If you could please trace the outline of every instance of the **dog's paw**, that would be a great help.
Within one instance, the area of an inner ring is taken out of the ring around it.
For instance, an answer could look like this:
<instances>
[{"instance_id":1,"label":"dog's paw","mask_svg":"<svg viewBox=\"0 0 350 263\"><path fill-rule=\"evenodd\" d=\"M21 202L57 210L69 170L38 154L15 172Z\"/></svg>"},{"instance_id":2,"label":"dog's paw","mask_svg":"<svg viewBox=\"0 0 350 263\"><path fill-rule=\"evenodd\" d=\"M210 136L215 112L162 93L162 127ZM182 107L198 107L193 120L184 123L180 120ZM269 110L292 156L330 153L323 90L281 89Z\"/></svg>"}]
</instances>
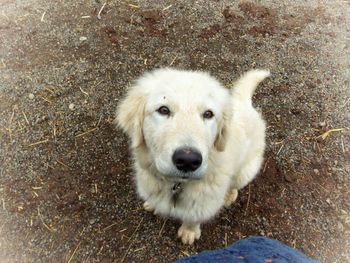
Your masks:
<instances>
[{"instance_id":1,"label":"dog's paw","mask_svg":"<svg viewBox=\"0 0 350 263\"><path fill-rule=\"evenodd\" d=\"M178 237L181 238L183 244L187 244L191 245L195 242L194 241L199 239L201 234L200 225L198 224L190 227L186 225L183 224L178 230Z\"/></svg>"},{"instance_id":2,"label":"dog's paw","mask_svg":"<svg viewBox=\"0 0 350 263\"><path fill-rule=\"evenodd\" d=\"M225 197L225 201L224 206L227 208L233 203L236 201L238 194L238 190L233 188L231 189L230 189L227 193Z\"/></svg>"},{"instance_id":3,"label":"dog's paw","mask_svg":"<svg viewBox=\"0 0 350 263\"><path fill-rule=\"evenodd\" d=\"M143 207L146 211L155 213L155 209L151 204L146 201L146 202L143 203Z\"/></svg>"}]
</instances>

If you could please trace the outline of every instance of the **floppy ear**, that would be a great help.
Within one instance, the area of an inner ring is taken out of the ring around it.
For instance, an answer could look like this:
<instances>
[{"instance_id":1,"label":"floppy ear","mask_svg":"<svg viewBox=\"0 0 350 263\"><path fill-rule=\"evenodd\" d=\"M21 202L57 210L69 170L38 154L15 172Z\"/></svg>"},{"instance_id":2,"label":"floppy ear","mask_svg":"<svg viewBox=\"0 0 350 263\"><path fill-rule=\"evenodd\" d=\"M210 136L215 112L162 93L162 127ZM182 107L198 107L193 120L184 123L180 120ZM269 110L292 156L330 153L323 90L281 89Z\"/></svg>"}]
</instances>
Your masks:
<instances>
[{"instance_id":1,"label":"floppy ear","mask_svg":"<svg viewBox=\"0 0 350 263\"><path fill-rule=\"evenodd\" d=\"M221 152L225 150L226 143L229 135L229 130L228 132L230 122L231 120L232 112L231 114L232 108L230 107L226 107L222 118L220 122L219 123L218 132L214 145L217 150L217 151Z\"/></svg>"},{"instance_id":2,"label":"floppy ear","mask_svg":"<svg viewBox=\"0 0 350 263\"><path fill-rule=\"evenodd\" d=\"M226 121L224 117L220 122L219 124L218 133L214 143L215 148L220 152L224 151L227 139L227 131L228 127L227 126L227 119Z\"/></svg>"},{"instance_id":3,"label":"floppy ear","mask_svg":"<svg viewBox=\"0 0 350 263\"><path fill-rule=\"evenodd\" d=\"M145 142L144 141L142 129L143 125L144 113L146 100L144 95L138 90L131 88L124 99L122 100L117 108L116 121L117 125L129 136L132 142L132 148L136 148Z\"/></svg>"}]
</instances>

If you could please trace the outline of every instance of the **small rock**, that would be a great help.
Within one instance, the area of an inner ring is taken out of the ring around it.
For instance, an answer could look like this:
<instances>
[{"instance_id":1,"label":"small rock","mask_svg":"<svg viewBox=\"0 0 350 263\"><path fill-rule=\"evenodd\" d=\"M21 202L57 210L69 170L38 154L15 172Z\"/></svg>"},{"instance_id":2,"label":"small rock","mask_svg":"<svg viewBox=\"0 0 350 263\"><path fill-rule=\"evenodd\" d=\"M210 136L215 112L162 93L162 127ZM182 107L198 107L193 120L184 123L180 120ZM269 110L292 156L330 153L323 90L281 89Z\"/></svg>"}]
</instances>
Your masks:
<instances>
[{"instance_id":1,"label":"small rock","mask_svg":"<svg viewBox=\"0 0 350 263\"><path fill-rule=\"evenodd\" d=\"M30 93L28 97L30 98L28 99L34 99L34 94Z\"/></svg>"},{"instance_id":2,"label":"small rock","mask_svg":"<svg viewBox=\"0 0 350 263\"><path fill-rule=\"evenodd\" d=\"M344 227L342 223L338 221L337 224L338 229L341 231L345 230L344 229Z\"/></svg>"},{"instance_id":3,"label":"small rock","mask_svg":"<svg viewBox=\"0 0 350 263\"><path fill-rule=\"evenodd\" d=\"M72 102L70 105L69 103L69 108L70 110L74 110L75 106Z\"/></svg>"},{"instance_id":4,"label":"small rock","mask_svg":"<svg viewBox=\"0 0 350 263\"><path fill-rule=\"evenodd\" d=\"M319 170L317 169L315 169L313 170L315 174L319 174Z\"/></svg>"},{"instance_id":5,"label":"small rock","mask_svg":"<svg viewBox=\"0 0 350 263\"><path fill-rule=\"evenodd\" d=\"M42 117L38 116L36 120L36 123L39 124L44 122L49 119L48 118L47 116L40 116Z\"/></svg>"},{"instance_id":6,"label":"small rock","mask_svg":"<svg viewBox=\"0 0 350 263\"><path fill-rule=\"evenodd\" d=\"M88 38L83 36L78 39L81 41L86 41L87 39Z\"/></svg>"},{"instance_id":7,"label":"small rock","mask_svg":"<svg viewBox=\"0 0 350 263\"><path fill-rule=\"evenodd\" d=\"M294 115L299 115L302 111L300 109L296 108L293 108L289 111Z\"/></svg>"},{"instance_id":8,"label":"small rock","mask_svg":"<svg viewBox=\"0 0 350 263\"><path fill-rule=\"evenodd\" d=\"M286 173L285 173L284 177L287 182L291 182L290 183L295 181L296 180L296 176L293 174L289 172L288 172Z\"/></svg>"},{"instance_id":9,"label":"small rock","mask_svg":"<svg viewBox=\"0 0 350 263\"><path fill-rule=\"evenodd\" d=\"M105 33L107 33L109 35L116 34L116 32L114 28L110 26L106 26L104 29Z\"/></svg>"},{"instance_id":10,"label":"small rock","mask_svg":"<svg viewBox=\"0 0 350 263\"><path fill-rule=\"evenodd\" d=\"M146 10L141 13L141 16L146 22L154 24L160 22L160 21L162 18L162 13L160 11L156 10Z\"/></svg>"},{"instance_id":11,"label":"small rock","mask_svg":"<svg viewBox=\"0 0 350 263\"><path fill-rule=\"evenodd\" d=\"M110 38L109 38L111 43L113 44L111 45L117 45L119 41L117 37L113 35L114 36L110 36Z\"/></svg>"},{"instance_id":12,"label":"small rock","mask_svg":"<svg viewBox=\"0 0 350 263\"><path fill-rule=\"evenodd\" d=\"M326 126L326 122L324 121L322 122L321 123L320 121L319 126L322 127Z\"/></svg>"},{"instance_id":13,"label":"small rock","mask_svg":"<svg viewBox=\"0 0 350 263\"><path fill-rule=\"evenodd\" d=\"M328 198L327 197L326 202L329 204L331 204L331 200Z\"/></svg>"},{"instance_id":14,"label":"small rock","mask_svg":"<svg viewBox=\"0 0 350 263\"><path fill-rule=\"evenodd\" d=\"M89 222L91 225L95 223L96 221L96 219L95 218L91 218L90 220L89 218Z\"/></svg>"}]
</instances>

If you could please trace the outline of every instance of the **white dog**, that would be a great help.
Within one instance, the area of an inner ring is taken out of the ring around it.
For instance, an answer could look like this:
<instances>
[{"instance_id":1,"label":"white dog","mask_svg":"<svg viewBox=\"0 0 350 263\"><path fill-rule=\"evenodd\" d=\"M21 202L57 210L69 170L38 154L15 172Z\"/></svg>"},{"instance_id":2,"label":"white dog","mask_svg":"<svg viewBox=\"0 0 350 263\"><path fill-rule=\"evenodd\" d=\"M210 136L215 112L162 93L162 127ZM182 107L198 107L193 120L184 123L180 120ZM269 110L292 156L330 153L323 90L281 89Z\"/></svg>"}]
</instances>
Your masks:
<instances>
[{"instance_id":1,"label":"white dog","mask_svg":"<svg viewBox=\"0 0 350 263\"><path fill-rule=\"evenodd\" d=\"M265 124L260 114L253 108L251 99L256 86L269 75L268 71L252 70L241 77L232 90L227 89L207 73L201 72L170 69L158 69L144 75L131 87L117 109L117 123L130 137L136 175L137 190L141 198L145 201L144 206L146 210L180 219L182 224L178 231L178 235L184 244L191 244L201 236L200 224L210 219L224 206L229 206L237 198L237 190L247 185L256 175L262 165L265 142Z\"/></svg>"}]
</instances>

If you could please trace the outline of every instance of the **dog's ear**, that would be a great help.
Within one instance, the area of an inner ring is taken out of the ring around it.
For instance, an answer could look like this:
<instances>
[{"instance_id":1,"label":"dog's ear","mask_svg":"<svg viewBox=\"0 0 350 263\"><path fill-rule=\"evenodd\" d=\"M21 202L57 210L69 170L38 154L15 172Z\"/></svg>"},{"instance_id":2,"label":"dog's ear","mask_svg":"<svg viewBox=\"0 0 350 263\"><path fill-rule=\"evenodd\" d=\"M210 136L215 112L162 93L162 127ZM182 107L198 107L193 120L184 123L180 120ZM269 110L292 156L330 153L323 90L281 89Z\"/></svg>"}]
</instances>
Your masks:
<instances>
[{"instance_id":1,"label":"dog's ear","mask_svg":"<svg viewBox=\"0 0 350 263\"><path fill-rule=\"evenodd\" d=\"M214 143L214 145L217 150L217 151L221 152L225 150L225 148L229 133L228 131L229 127L231 121L232 113L231 114L232 108L230 107L226 107L222 118L219 123L218 128L218 133Z\"/></svg>"},{"instance_id":2,"label":"dog's ear","mask_svg":"<svg viewBox=\"0 0 350 263\"><path fill-rule=\"evenodd\" d=\"M146 100L144 95L137 89L131 88L124 99L123 98L117 108L116 119L116 123L131 139L133 148L137 148L144 143L144 139L142 130L144 117L144 113Z\"/></svg>"}]
</instances>

